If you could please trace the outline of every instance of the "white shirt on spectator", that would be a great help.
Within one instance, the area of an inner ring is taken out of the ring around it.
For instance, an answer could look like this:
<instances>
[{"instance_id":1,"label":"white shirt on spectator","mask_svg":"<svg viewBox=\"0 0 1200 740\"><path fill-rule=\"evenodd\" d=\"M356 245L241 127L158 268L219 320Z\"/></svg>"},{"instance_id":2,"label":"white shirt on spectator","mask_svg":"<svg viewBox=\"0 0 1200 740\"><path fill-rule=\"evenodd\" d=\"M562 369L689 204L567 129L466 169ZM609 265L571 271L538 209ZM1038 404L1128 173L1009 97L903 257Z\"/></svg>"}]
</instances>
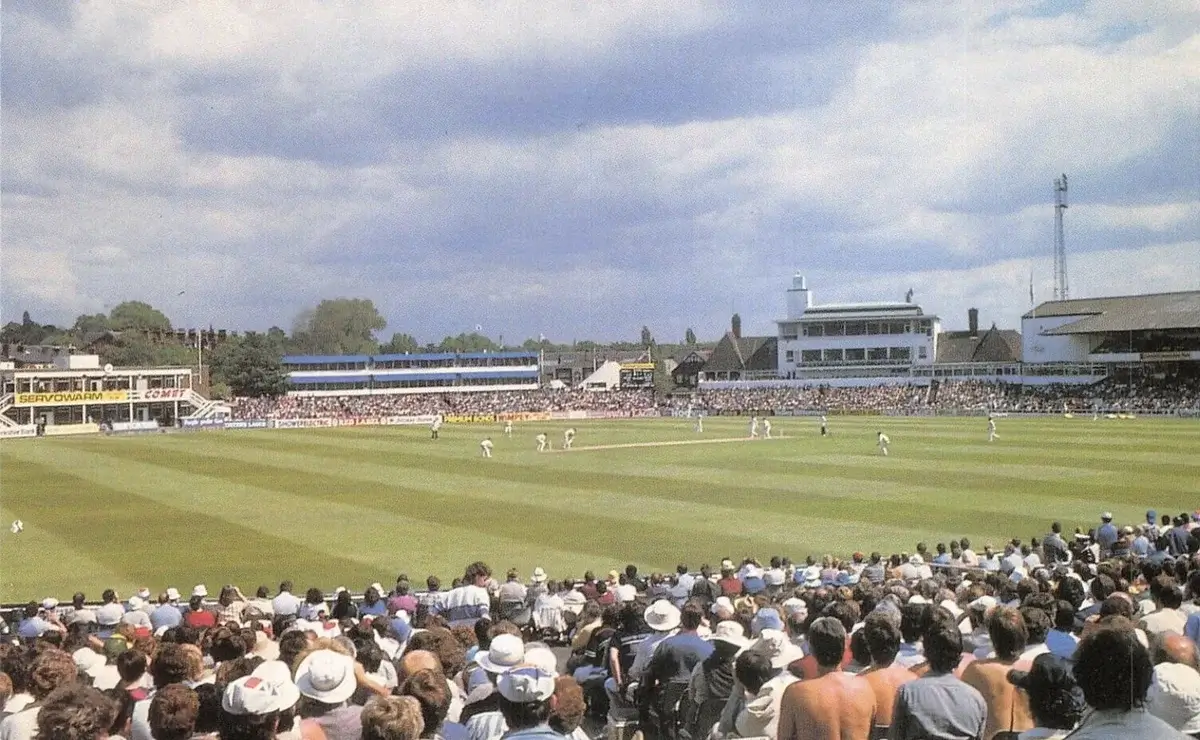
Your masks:
<instances>
[{"instance_id":1,"label":"white shirt on spectator","mask_svg":"<svg viewBox=\"0 0 1200 740\"><path fill-rule=\"evenodd\" d=\"M490 598L487 589L473 585L464 585L450 591L447 595L439 612L447 621L450 627L461 626L472 626L481 618L488 617L490 610Z\"/></svg>"},{"instance_id":2,"label":"white shirt on spectator","mask_svg":"<svg viewBox=\"0 0 1200 740\"><path fill-rule=\"evenodd\" d=\"M37 717L41 706L36 706L10 715L0 722L0 740L32 740L37 734Z\"/></svg>"},{"instance_id":3,"label":"white shirt on spectator","mask_svg":"<svg viewBox=\"0 0 1200 740\"><path fill-rule=\"evenodd\" d=\"M292 615L297 614L301 603L300 599L289 592L283 591L272 600L273 613L276 615Z\"/></svg>"}]
</instances>

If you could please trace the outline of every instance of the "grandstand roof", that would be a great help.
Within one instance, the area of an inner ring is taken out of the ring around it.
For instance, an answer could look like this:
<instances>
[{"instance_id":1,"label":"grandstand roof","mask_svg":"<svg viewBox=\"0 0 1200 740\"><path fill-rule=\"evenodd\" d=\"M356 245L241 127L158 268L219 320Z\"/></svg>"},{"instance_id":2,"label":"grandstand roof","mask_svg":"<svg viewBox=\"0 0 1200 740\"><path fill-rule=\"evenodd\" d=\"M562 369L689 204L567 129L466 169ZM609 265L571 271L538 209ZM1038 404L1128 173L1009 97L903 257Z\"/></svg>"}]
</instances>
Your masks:
<instances>
[{"instance_id":1,"label":"grandstand roof","mask_svg":"<svg viewBox=\"0 0 1200 740\"><path fill-rule=\"evenodd\" d=\"M1022 357L1021 333L1013 330L1000 330L994 324L991 328L973 337L969 331L942 332L938 337L935 363L1002 362L1019 362Z\"/></svg>"},{"instance_id":2,"label":"grandstand roof","mask_svg":"<svg viewBox=\"0 0 1200 740\"><path fill-rule=\"evenodd\" d=\"M1045 332L1050 335L1059 335L1176 329L1200 328L1200 291L1180 292L1117 297L1078 299L1045 302L1027 313L1023 318L1032 318L1060 316L1081 316L1078 320Z\"/></svg>"},{"instance_id":3,"label":"grandstand roof","mask_svg":"<svg viewBox=\"0 0 1200 740\"><path fill-rule=\"evenodd\" d=\"M777 337L735 337L731 332L727 332L714 349L702 369L705 372L726 372L748 370L771 370L777 368Z\"/></svg>"}]
</instances>

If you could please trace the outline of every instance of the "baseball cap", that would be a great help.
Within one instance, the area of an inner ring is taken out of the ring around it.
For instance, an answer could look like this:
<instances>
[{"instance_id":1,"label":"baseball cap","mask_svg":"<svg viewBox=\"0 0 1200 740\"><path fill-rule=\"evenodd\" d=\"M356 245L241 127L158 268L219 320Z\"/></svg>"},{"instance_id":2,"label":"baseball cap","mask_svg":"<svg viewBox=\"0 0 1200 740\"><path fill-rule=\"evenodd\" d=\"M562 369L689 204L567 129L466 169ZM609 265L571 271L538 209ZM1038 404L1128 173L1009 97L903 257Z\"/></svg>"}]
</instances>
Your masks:
<instances>
[{"instance_id":1,"label":"baseball cap","mask_svg":"<svg viewBox=\"0 0 1200 740\"><path fill-rule=\"evenodd\" d=\"M357 687L352 657L325 648L314 651L305 658L296 669L295 683L301 694L326 704L339 704L349 699Z\"/></svg>"},{"instance_id":2,"label":"baseball cap","mask_svg":"<svg viewBox=\"0 0 1200 740\"><path fill-rule=\"evenodd\" d=\"M222 709L229 714L238 715L264 715L284 710L294 705L299 697L299 692L294 685L289 682L285 684L277 683L260 676L252 675L243 677L232 682L227 686L222 696Z\"/></svg>"},{"instance_id":3,"label":"baseball cap","mask_svg":"<svg viewBox=\"0 0 1200 740\"><path fill-rule=\"evenodd\" d=\"M554 676L538 667L529 665L521 665L503 674L498 681L497 688L502 697L513 703L531 703L547 701L554 693L556 684Z\"/></svg>"}]
</instances>

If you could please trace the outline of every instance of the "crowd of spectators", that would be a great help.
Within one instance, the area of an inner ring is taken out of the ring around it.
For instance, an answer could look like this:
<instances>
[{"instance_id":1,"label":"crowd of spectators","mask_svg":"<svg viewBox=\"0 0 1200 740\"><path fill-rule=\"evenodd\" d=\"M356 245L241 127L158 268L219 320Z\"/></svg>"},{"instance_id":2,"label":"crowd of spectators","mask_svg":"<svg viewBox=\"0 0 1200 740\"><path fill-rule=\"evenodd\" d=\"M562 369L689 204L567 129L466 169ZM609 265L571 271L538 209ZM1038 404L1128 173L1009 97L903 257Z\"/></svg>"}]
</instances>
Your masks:
<instances>
[{"instance_id":1,"label":"crowd of spectators","mask_svg":"<svg viewBox=\"0 0 1200 740\"><path fill-rule=\"evenodd\" d=\"M252 599L226 585L213 602L202 584L186 600L172 587L152 599L148 589L124 601L110 589L94 607L80 593L66 606L51 598L31 604L0 647L0 739L100 740L109 736L142 740L237 739L388 740L587 740L585 728L607 723L614 736L634 726L649 740L751 737L785 740L851 738L1132 738L1162 740L1200 736L1200 513L1158 516L1150 510L1143 523L1121 526L1106 512L1094 529L1066 536L1057 521L1044 536L975 549L966 538L902 553L732 561L646 577L633 567L558 581L538 567L527 580L513 569L499 580L483 562L472 563L445 591L432 575L418 594L403 574L390 590L374 582L359 599L339 588L331 600L314 587L301 596L287 580L276 591L260 586Z\"/></svg>"},{"instance_id":2,"label":"crowd of spectators","mask_svg":"<svg viewBox=\"0 0 1200 740\"><path fill-rule=\"evenodd\" d=\"M358 418L428 415L465 415L548 412L577 410L623 412L632 413L656 408L653 392L648 390L585 391L581 390L548 390L493 392L396 394L311 397L285 396L277 398L240 399L232 405L234 417L239 419Z\"/></svg>"},{"instance_id":3,"label":"crowd of spectators","mask_svg":"<svg viewBox=\"0 0 1200 740\"><path fill-rule=\"evenodd\" d=\"M240 399L231 406L238 419L359 418L439 414L458 415L569 411L598 411L636 413L652 410L705 412L713 414L797 412L806 413L971 414L990 413L1159 413L1200 412L1200 376L1153 377L1116 374L1096 384L1083 386L1067 384L1025 385L985 381L939 381L932 386L884 385L852 387L810 386L804 387L774 386L710 389L656 396L652 390L599 391L559 390L374 395Z\"/></svg>"}]
</instances>

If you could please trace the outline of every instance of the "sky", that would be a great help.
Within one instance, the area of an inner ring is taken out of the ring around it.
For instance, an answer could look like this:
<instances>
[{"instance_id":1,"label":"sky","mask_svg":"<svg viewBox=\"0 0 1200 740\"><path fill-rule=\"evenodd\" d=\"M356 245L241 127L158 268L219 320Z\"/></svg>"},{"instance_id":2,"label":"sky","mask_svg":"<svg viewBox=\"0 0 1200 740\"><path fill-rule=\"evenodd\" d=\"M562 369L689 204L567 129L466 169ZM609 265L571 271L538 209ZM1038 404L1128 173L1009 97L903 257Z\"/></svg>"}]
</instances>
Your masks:
<instances>
[{"instance_id":1,"label":"sky","mask_svg":"<svg viewBox=\"0 0 1200 740\"><path fill-rule=\"evenodd\" d=\"M555 341L635 339L646 324L660 341L679 341L688 327L715 340L738 311L746 334L774 332L793 273L805 273L817 303L902 299L907 290L948 328L965 328L967 308L978 307L982 324L1018 329L1032 278L1037 301L1052 297L1053 181L1062 172L1070 178L1065 230L1071 297L1200 289L1200 7L1188 0L1024 2L636 2L230 2L5 0L0 15L0 318L62 324L130 299L149 301L182 327L291 328L297 315L326 297L370 298L395 331L429 342L476 328L512 344L542 334Z\"/></svg>"}]
</instances>

